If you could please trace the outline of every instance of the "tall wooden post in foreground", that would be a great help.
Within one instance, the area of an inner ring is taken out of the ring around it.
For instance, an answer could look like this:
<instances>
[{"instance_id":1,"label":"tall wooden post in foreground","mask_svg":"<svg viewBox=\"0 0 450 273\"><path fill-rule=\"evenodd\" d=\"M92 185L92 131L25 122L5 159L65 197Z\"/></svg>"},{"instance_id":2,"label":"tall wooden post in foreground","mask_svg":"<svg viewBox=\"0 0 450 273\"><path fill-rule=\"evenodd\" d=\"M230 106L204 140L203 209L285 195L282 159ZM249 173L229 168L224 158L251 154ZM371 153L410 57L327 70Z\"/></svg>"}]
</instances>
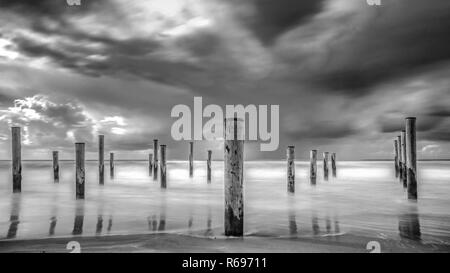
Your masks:
<instances>
[{"instance_id":1,"label":"tall wooden post in foreground","mask_svg":"<svg viewBox=\"0 0 450 273\"><path fill-rule=\"evenodd\" d=\"M21 128L19 127L13 127L11 128L12 132L12 171L13 187L13 191L14 193L21 192L22 169L21 158Z\"/></svg>"},{"instance_id":2,"label":"tall wooden post in foreground","mask_svg":"<svg viewBox=\"0 0 450 273\"><path fill-rule=\"evenodd\" d=\"M75 169L76 176L76 199L84 199L85 195L85 144L83 143L75 143L75 153L76 157L75 162L76 171Z\"/></svg>"},{"instance_id":3,"label":"tall wooden post in foreground","mask_svg":"<svg viewBox=\"0 0 450 273\"><path fill-rule=\"evenodd\" d=\"M225 216L225 236L243 236L244 220L243 180L244 154L244 136L243 119L231 118L229 119L225 119L224 146L224 172Z\"/></svg>"},{"instance_id":4,"label":"tall wooden post in foreground","mask_svg":"<svg viewBox=\"0 0 450 273\"><path fill-rule=\"evenodd\" d=\"M401 136L397 136L397 140L399 155L398 159L399 163L398 165L399 167L399 177L400 181L402 181L403 171L403 166L402 149L402 144Z\"/></svg>"},{"instance_id":5,"label":"tall wooden post in foreground","mask_svg":"<svg viewBox=\"0 0 450 273\"><path fill-rule=\"evenodd\" d=\"M166 145L160 145L161 160L160 165L160 176L161 188L167 188L167 184L166 177L167 173L166 164Z\"/></svg>"},{"instance_id":6,"label":"tall wooden post in foreground","mask_svg":"<svg viewBox=\"0 0 450 273\"><path fill-rule=\"evenodd\" d=\"M59 182L59 156L58 151L54 151L52 152L53 164L53 169L54 181L55 183Z\"/></svg>"},{"instance_id":7,"label":"tall wooden post in foreground","mask_svg":"<svg viewBox=\"0 0 450 273\"><path fill-rule=\"evenodd\" d=\"M104 183L104 135L100 135L98 136L99 144L99 184L103 185Z\"/></svg>"},{"instance_id":8,"label":"tall wooden post in foreground","mask_svg":"<svg viewBox=\"0 0 450 273\"><path fill-rule=\"evenodd\" d=\"M406 134L405 130L402 130L401 133L401 138L402 142L401 145L402 151L401 149L403 162L402 169L403 176L402 177L403 184L406 189L407 185L407 166L406 168L407 161L406 142Z\"/></svg>"},{"instance_id":9,"label":"tall wooden post in foreground","mask_svg":"<svg viewBox=\"0 0 450 273\"><path fill-rule=\"evenodd\" d=\"M324 152L323 155L323 166L324 180L328 180L328 175L329 171L328 166L328 162L329 152Z\"/></svg>"},{"instance_id":10,"label":"tall wooden post in foreground","mask_svg":"<svg viewBox=\"0 0 450 273\"><path fill-rule=\"evenodd\" d=\"M316 184L317 172L317 150L311 150L310 153L310 180L311 184Z\"/></svg>"},{"instance_id":11,"label":"tall wooden post in foreground","mask_svg":"<svg viewBox=\"0 0 450 273\"><path fill-rule=\"evenodd\" d=\"M155 139L153 141L153 180L157 180L158 174L158 141L159 140Z\"/></svg>"},{"instance_id":12,"label":"tall wooden post in foreground","mask_svg":"<svg viewBox=\"0 0 450 273\"><path fill-rule=\"evenodd\" d=\"M288 146L287 151L287 188L288 192L293 193L295 192L295 147L293 146Z\"/></svg>"},{"instance_id":13,"label":"tall wooden post in foreground","mask_svg":"<svg viewBox=\"0 0 450 273\"><path fill-rule=\"evenodd\" d=\"M113 179L114 179L114 154L112 151L110 154L110 161L109 159L110 165L110 178Z\"/></svg>"},{"instance_id":14,"label":"tall wooden post in foreground","mask_svg":"<svg viewBox=\"0 0 450 273\"><path fill-rule=\"evenodd\" d=\"M193 142L189 142L189 177L193 177L193 173L194 165L193 167L194 152L194 148L193 144L194 144Z\"/></svg>"},{"instance_id":15,"label":"tall wooden post in foreground","mask_svg":"<svg viewBox=\"0 0 450 273\"><path fill-rule=\"evenodd\" d=\"M150 152L149 155L148 160L149 176L152 176L153 170L152 156L153 156Z\"/></svg>"},{"instance_id":16,"label":"tall wooden post in foreground","mask_svg":"<svg viewBox=\"0 0 450 273\"><path fill-rule=\"evenodd\" d=\"M399 170L399 162L398 145L397 140L394 140L394 166L396 178L398 176Z\"/></svg>"},{"instance_id":17,"label":"tall wooden post in foreground","mask_svg":"<svg viewBox=\"0 0 450 273\"><path fill-rule=\"evenodd\" d=\"M207 182L210 183L211 183L211 164L212 156L212 152L213 151L209 150L207 152Z\"/></svg>"},{"instance_id":18,"label":"tall wooden post in foreground","mask_svg":"<svg viewBox=\"0 0 450 273\"><path fill-rule=\"evenodd\" d=\"M332 173L333 177L336 177L337 172L336 163L336 153L332 153L331 156Z\"/></svg>"},{"instance_id":19,"label":"tall wooden post in foreground","mask_svg":"<svg viewBox=\"0 0 450 273\"><path fill-rule=\"evenodd\" d=\"M407 117L406 120L406 163L407 188L408 195L408 199L417 199L417 183L416 148L416 117Z\"/></svg>"}]
</instances>

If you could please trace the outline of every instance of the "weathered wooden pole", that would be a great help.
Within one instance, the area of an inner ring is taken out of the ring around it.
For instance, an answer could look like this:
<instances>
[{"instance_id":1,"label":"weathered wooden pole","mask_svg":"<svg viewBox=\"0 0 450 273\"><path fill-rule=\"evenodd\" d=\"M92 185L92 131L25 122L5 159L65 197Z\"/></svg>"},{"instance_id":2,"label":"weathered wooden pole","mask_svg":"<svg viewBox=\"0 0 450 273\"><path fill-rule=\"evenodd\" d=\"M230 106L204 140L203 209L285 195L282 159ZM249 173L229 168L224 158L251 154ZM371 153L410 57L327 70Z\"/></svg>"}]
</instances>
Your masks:
<instances>
[{"instance_id":1,"label":"weathered wooden pole","mask_svg":"<svg viewBox=\"0 0 450 273\"><path fill-rule=\"evenodd\" d=\"M211 166L212 152L213 151L209 150L207 152L207 182L210 183L211 183Z\"/></svg>"},{"instance_id":2,"label":"weathered wooden pole","mask_svg":"<svg viewBox=\"0 0 450 273\"><path fill-rule=\"evenodd\" d=\"M397 136L397 140L399 155L398 159L399 161L399 180L402 181L403 171L403 166L402 149L402 144L401 136Z\"/></svg>"},{"instance_id":3,"label":"weathered wooden pole","mask_svg":"<svg viewBox=\"0 0 450 273\"><path fill-rule=\"evenodd\" d=\"M406 189L407 185L407 169L406 165L407 161L406 144L406 134L405 130L403 130L401 131L402 147L402 157L403 161L402 170L403 175L402 178L403 184Z\"/></svg>"},{"instance_id":4,"label":"weathered wooden pole","mask_svg":"<svg viewBox=\"0 0 450 273\"><path fill-rule=\"evenodd\" d=\"M76 199L84 199L85 195L85 143L75 143L76 165Z\"/></svg>"},{"instance_id":5,"label":"weathered wooden pole","mask_svg":"<svg viewBox=\"0 0 450 273\"><path fill-rule=\"evenodd\" d=\"M398 177L399 171L399 157L398 148L398 144L397 140L394 140L394 162L395 176Z\"/></svg>"},{"instance_id":6,"label":"weathered wooden pole","mask_svg":"<svg viewBox=\"0 0 450 273\"><path fill-rule=\"evenodd\" d=\"M311 150L310 153L310 180L311 184L316 184L317 172L317 150Z\"/></svg>"},{"instance_id":7,"label":"weathered wooden pole","mask_svg":"<svg viewBox=\"0 0 450 273\"><path fill-rule=\"evenodd\" d=\"M53 167L54 181L55 183L59 182L59 156L58 151L53 151L52 153L53 163Z\"/></svg>"},{"instance_id":8,"label":"weathered wooden pole","mask_svg":"<svg viewBox=\"0 0 450 273\"><path fill-rule=\"evenodd\" d=\"M407 117L406 120L406 167L407 185L408 199L417 199L417 183L416 148L416 117Z\"/></svg>"},{"instance_id":9,"label":"weathered wooden pole","mask_svg":"<svg viewBox=\"0 0 450 273\"><path fill-rule=\"evenodd\" d=\"M323 166L324 180L328 180L328 171L329 173L328 164L328 158L329 152L324 152L323 155Z\"/></svg>"},{"instance_id":10,"label":"weathered wooden pole","mask_svg":"<svg viewBox=\"0 0 450 273\"><path fill-rule=\"evenodd\" d=\"M100 135L98 136L99 144L99 184L103 185L104 183L104 135Z\"/></svg>"},{"instance_id":11,"label":"weathered wooden pole","mask_svg":"<svg viewBox=\"0 0 450 273\"><path fill-rule=\"evenodd\" d=\"M110 152L110 161L109 159L110 165L110 178L113 179L114 179L114 167L115 169L114 162L114 153L112 152Z\"/></svg>"},{"instance_id":12,"label":"weathered wooden pole","mask_svg":"<svg viewBox=\"0 0 450 273\"><path fill-rule=\"evenodd\" d=\"M225 211L225 236L243 236L244 222L243 178L244 156L244 136L243 119L231 118L229 119L225 119L224 146L224 177Z\"/></svg>"},{"instance_id":13,"label":"weathered wooden pole","mask_svg":"<svg viewBox=\"0 0 450 273\"><path fill-rule=\"evenodd\" d=\"M332 173L333 177L336 177L337 172L336 163L336 153L332 153L331 156Z\"/></svg>"},{"instance_id":14,"label":"weathered wooden pole","mask_svg":"<svg viewBox=\"0 0 450 273\"><path fill-rule=\"evenodd\" d=\"M166 168L166 145L160 145L161 160L160 165L160 174L161 184L161 188L167 188L166 173L167 169Z\"/></svg>"},{"instance_id":15,"label":"weathered wooden pole","mask_svg":"<svg viewBox=\"0 0 450 273\"><path fill-rule=\"evenodd\" d=\"M293 146L288 146L287 151L287 188L288 192L293 193L295 192L295 147Z\"/></svg>"},{"instance_id":16,"label":"weathered wooden pole","mask_svg":"<svg viewBox=\"0 0 450 273\"><path fill-rule=\"evenodd\" d=\"M152 176L153 170L152 156L153 156L150 152L149 155L148 160L149 176Z\"/></svg>"},{"instance_id":17,"label":"weathered wooden pole","mask_svg":"<svg viewBox=\"0 0 450 273\"><path fill-rule=\"evenodd\" d=\"M19 192L21 192L22 168L21 159L21 128L19 127L12 127L12 169L13 187L13 191L14 193Z\"/></svg>"},{"instance_id":18,"label":"weathered wooden pole","mask_svg":"<svg viewBox=\"0 0 450 273\"><path fill-rule=\"evenodd\" d=\"M153 141L153 180L157 180L158 174L158 141L159 140L155 139Z\"/></svg>"},{"instance_id":19,"label":"weathered wooden pole","mask_svg":"<svg viewBox=\"0 0 450 273\"><path fill-rule=\"evenodd\" d=\"M193 144L195 144L191 141L190 143L189 141L189 177L193 177L193 173L194 167L193 163L194 157L194 148Z\"/></svg>"}]
</instances>

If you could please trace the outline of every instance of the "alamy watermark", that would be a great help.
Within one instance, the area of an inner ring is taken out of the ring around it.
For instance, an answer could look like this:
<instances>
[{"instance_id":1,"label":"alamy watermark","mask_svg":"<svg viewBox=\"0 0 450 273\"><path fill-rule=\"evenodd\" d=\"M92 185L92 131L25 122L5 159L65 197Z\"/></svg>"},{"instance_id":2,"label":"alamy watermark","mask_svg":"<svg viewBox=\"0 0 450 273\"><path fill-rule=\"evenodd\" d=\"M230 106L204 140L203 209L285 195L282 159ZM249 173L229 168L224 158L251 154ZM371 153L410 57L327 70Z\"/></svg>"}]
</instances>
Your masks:
<instances>
[{"instance_id":1,"label":"alamy watermark","mask_svg":"<svg viewBox=\"0 0 450 273\"><path fill-rule=\"evenodd\" d=\"M203 108L202 97L194 97L193 114L190 107L183 104L179 104L173 107L171 113L171 117L178 118L172 125L171 131L171 135L174 140L224 140L224 112L219 105L211 104ZM270 129L269 131L268 117L269 105L258 105L258 106L251 104L246 106L240 105L225 105L225 119L237 118L243 121L242 127L244 132L238 136L238 140L262 141L260 148L261 151L273 151L278 149L279 143L279 105L270 105ZM209 118L209 119L203 126L203 118ZM248 132L245 130L248 126Z\"/></svg>"},{"instance_id":2,"label":"alamy watermark","mask_svg":"<svg viewBox=\"0 0 450 273\"><path fill-rule=\"evenodd\" d=\"M380 6L381 4L381 0L366 0L366 3L371 6Z\"/></svg>"},{"instance_id":3,"label":"alamy watermark","mask_svg":"<svg viewBox=\"0 0 450 273\"><path fill-rule=\"evenodd\" d=\"M80 6L81 4L81 0L66 0L66 3L70 6Z\"/></svg>"}]
</instances>

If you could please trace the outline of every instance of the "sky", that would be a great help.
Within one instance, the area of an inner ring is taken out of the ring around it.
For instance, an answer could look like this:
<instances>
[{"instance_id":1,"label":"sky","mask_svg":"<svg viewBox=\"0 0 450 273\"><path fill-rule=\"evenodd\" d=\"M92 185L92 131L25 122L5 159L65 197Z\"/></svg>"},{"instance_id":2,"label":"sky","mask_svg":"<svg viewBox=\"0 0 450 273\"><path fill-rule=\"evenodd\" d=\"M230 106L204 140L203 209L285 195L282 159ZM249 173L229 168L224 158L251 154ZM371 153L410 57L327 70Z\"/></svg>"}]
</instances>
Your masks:
<instances>
[{"instance_id":1,"label":"sky","mask_svg":"<svg viewBox=\"0 0 450 273\"><path fill-rule=\"evenodd\" d=\"M51 159L51 150L59 150L61 159L73 159L74 142L86 142L87 158L96 159L98 134L105 134L105 150L115 152L117 159L146 159L155 137L168 147L168 158L174 160L188 159L188 141L175 141L169 132L176 119L171 117L171 108L179 103L193 107L193 96L201 96L204 104L280 105L280 145L277 151L260 152L258 142L246 143L245 156L248 160L281 160L285 158L287 145L295 145L298 160L307 160L311 149L336 152L339 160L378 159L393 158L393 141L405 124L404 117L417 116L418 136L417 148L419 159L450 158L450 0L381 0L381 6L370 6L363 0L150 0L143 1L81 0L81 6L70 6L63 0L24 1L0 0L0 159L9 159L11 152L10 126L22 126L23 159ZM219 141L195 141L195 159L204 160L207 149L213 149L213 160L223 159L223 144Z\"/></svg>"}]
</instances>

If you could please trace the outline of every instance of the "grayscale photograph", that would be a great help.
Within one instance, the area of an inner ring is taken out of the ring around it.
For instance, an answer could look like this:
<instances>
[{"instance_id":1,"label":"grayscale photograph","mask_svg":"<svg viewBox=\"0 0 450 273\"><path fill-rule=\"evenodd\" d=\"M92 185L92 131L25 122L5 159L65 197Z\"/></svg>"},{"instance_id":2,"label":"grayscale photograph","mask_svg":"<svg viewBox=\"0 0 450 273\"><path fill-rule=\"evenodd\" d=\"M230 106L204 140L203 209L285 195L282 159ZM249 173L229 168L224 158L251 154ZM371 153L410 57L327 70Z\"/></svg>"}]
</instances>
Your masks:
<instances>
[{"instance_id":1,"label":"grayscale photograph","mask_svg":"<svg viewBox=\"0 0 450 273\"><path fill-rule=\"evenodd\" d=\"M186 272L216 272L238 268L250 270L274 270L281 261L277 253L373 253L450 253L450 0L91 0L0 0L0 253L182 253L164 262ZM156 263L165 256L154 256Z\"/></svg>"}]
</instances>

